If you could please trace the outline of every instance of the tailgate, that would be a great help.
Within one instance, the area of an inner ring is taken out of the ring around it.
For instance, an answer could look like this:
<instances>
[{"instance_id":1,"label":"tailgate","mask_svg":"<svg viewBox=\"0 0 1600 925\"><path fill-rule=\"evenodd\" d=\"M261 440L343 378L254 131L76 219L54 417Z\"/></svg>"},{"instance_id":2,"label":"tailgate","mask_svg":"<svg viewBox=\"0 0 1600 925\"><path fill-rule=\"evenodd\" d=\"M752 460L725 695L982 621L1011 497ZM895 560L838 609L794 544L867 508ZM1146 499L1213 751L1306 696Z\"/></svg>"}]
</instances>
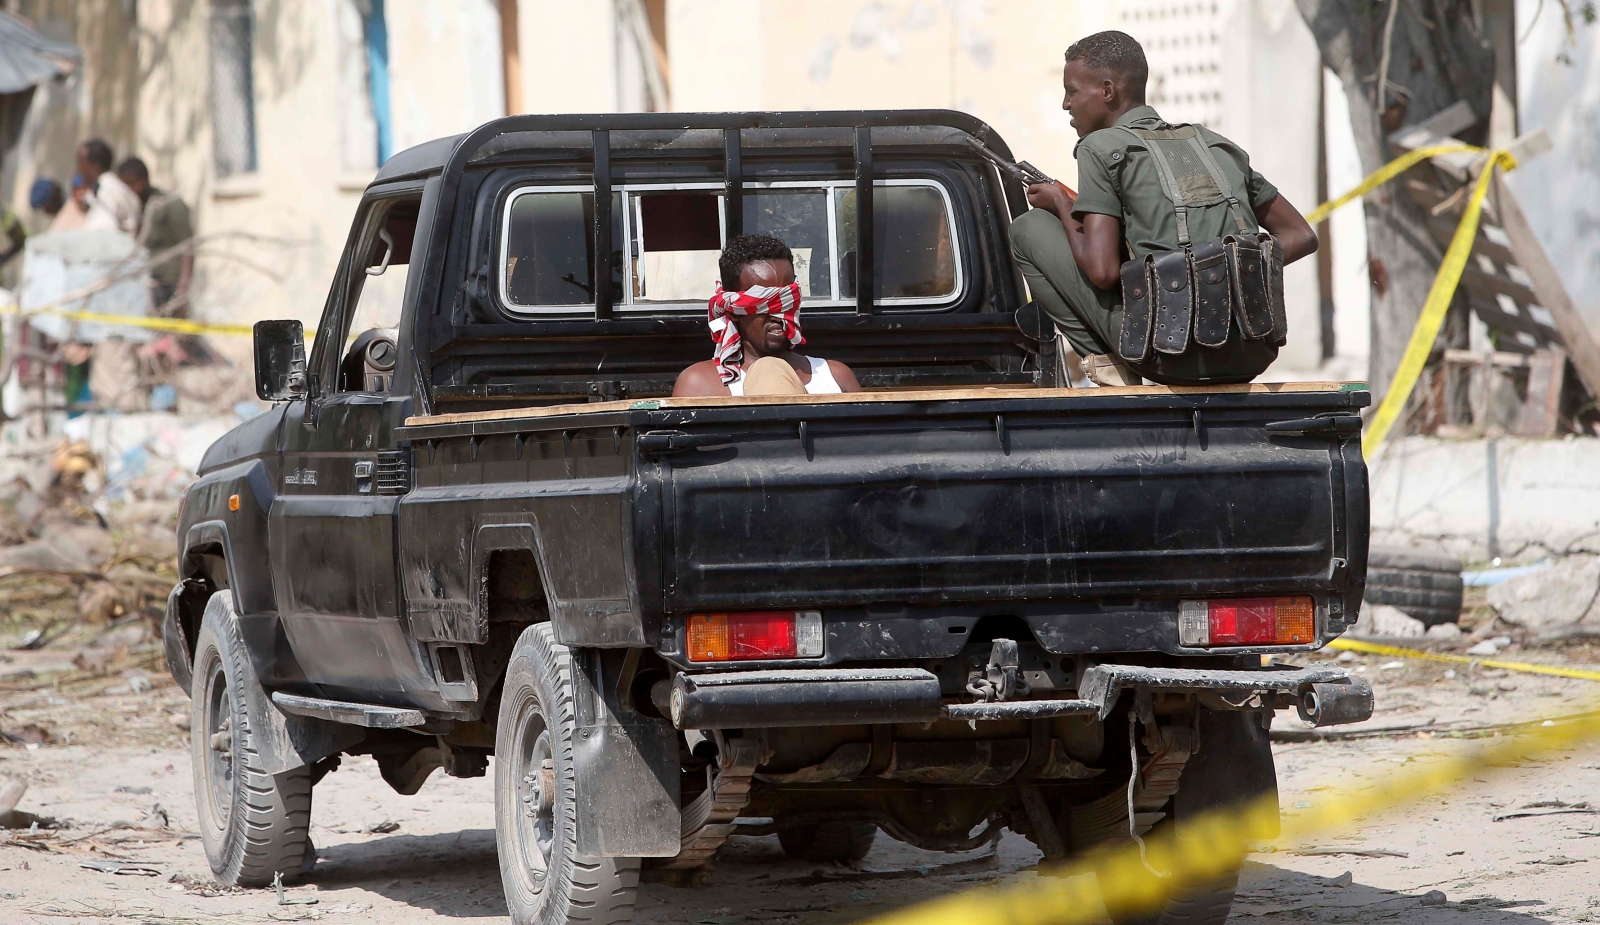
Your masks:
<instances>
[{"instance_id":1,"label":"tailgate","mask_svg":"<svg viewBox=\"0 0 1600 925\"><path fill-rule=\"evenodd\" d=\"M888 402L706 411L660 428L641 444L641 467L657 467L664 493L660 516L665 610L678 611L764 606L862 605L883 602L1011 601L1302 592L1343 588L1347 572L1364 570L1367 499L1365 468L1349 416L1369 400L1366 392L1195 394L1096 397L1090 390L1082 398ZM1345 429L1291 424L1320 416L1345 421Z\"/></svg>"}]
</instances>

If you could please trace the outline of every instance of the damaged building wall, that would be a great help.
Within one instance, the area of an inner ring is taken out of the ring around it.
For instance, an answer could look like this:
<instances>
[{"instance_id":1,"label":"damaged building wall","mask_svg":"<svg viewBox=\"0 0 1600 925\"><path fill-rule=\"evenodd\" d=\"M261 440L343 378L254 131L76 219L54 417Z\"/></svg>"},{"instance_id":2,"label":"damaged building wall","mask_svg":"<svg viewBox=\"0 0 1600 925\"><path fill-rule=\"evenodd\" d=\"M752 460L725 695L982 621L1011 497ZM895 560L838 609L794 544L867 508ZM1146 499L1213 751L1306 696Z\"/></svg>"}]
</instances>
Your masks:
<instances>
[{"instance_id":1,"label":"damaged building wall","mask_svg":"<svg viewBox=\"0 0 1600 925\"><path fill-rule=\"evenodd\" d=\"M43 37L76 45L83 58L72 76L45 82L31 92L14 146L7 151L0 174L0 200L19 215L28 215L28 191L36 176L52 177L65 188L72 174L75 148L85 137L102 137L121 153L135 140L138 119L140 60L137 44L133 42L135 5L122 0L4 0L0 8L32 25Z\"/></svg>"}]
</instances>

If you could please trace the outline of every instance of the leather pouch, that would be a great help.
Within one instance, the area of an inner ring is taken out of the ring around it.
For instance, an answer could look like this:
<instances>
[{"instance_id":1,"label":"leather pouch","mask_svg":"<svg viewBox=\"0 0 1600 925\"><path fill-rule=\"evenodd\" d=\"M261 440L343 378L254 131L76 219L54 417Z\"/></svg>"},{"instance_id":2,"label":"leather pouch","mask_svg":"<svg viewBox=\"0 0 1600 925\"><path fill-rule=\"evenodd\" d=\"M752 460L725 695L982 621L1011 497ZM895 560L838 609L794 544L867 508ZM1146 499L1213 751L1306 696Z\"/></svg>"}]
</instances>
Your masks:
<instances>
[{"instance_id":1,"label":"leather pouch","mask_svg":"<svg viewBox=\"0 0 1600 925\"><path fill-rule=\"evenodd\" d=\"M1226 344L1231 324L1231 294L1226 252L1223 239L1217 238L1194 245L1192 250L1195 287L1195 308L1194 339L1199 345L1216 349Z\"/></svg>"},{"instance_id":2,"label":"leather pouch","mask_svg":"<svg viewBox=\"0 0 1600 925\"><path fill-rule=\"evenodd\" d=\"M1272 331L1267 341L1274 346L1281 347L1287 342L1287 325L1284 283L1284 261L1281 246L1271 234L1263 232L1260 236L1271 308Z\"/></svg>"},{"instance_id":3,"label":"leather pouch","mask_svg":"<svg viewBox=\"0 0 1600 925\"><path fill-rule=\"evenodd\" d=\"M1231 235L1224 238L1234 297L1234 305L1243 335L1249 340L1264 340L1270 336L1273 328L1272 309L1265 264L1260 243L1254 234L1248 237Z\"/></svg>"},{"instance_id":4,"label":"leather pouch","mask_svg":"<svg viewBox=\"0 0 1600 925\"><path fill-rule=\"evenodd\" d=\"M1171 355L1181 354L1188 349L1194 318L1194 296L1193 273L1188 248L1184 248L1155 255L1152 264L1156 287L1155 323L1152 339L1154 348L1159 352Z\"/></svg>"},{"instance_id":5,"label":"leather pouch","mask_svg":"<svg viewBox=\"0 0 1600 925\"><path fill-rule=\"evenodd\" d=\"M1149 355L1153 322L1154 295L1150 269L1150 257L1124 262L1121 273L1124 313L1119 339L1118 352L1123 359L1134 362L1144 361Z\"/></svg>"}]
</instances>

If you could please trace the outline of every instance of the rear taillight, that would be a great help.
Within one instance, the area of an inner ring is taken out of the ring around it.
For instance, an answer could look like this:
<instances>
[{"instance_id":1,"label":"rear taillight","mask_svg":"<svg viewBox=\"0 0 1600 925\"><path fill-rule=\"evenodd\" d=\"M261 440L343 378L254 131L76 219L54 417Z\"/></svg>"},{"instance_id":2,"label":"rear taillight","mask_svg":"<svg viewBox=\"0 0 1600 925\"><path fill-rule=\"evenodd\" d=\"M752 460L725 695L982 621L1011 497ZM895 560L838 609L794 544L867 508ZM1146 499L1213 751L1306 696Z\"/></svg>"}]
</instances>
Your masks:
<instances>
[{"instance_id":1,"label":"rear taillight","mask_svg":"<svg viewBox=\"0 0 1600 925\"><path fill-rule=\"evenodd\" d=\"M804 658L820 657L823 653L822 615L818 611L787 612L740 612L691 615L688 622L687 649L689 660L698 662Z\"/></svg>"},{"instance_id":2,"label":"rear taillight","mask_svg":"<svg viewBox=\"0 0 1600 925\"><path fill-rule=\"evenodd\" d=\"M1179 623L1180 644L1187 646L1235 646L1308 644L1315 641L1314 601L1308 597L1267 598L1181 601Z\"/></svg>"}]
</instances>

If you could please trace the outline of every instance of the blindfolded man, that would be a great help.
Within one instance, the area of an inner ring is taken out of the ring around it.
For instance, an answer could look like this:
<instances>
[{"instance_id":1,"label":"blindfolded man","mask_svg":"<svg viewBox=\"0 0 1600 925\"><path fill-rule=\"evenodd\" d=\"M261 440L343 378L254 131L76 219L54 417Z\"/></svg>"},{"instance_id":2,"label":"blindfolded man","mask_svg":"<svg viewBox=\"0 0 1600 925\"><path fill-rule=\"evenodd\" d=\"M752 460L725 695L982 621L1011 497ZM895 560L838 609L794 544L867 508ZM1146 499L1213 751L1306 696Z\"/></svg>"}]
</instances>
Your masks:
<instances>
[{"instance_id":1,"label":"blindfolded man","mask_svg":"<svg viewBox=\"0 0 1600 925\"><path fill-rule=\"evenodd\" d=\"M801 355L794 348L806 342L799 328L800 290L795 277L792 252L779 238L763 235L739 235L729 239L719 260L721 280L709 304L709 326L715 346L714 358L691 365L677 377L673 397L788 395L855 392L861 389L852 371L842 363Z\"/></svg>"}]
</instances>

